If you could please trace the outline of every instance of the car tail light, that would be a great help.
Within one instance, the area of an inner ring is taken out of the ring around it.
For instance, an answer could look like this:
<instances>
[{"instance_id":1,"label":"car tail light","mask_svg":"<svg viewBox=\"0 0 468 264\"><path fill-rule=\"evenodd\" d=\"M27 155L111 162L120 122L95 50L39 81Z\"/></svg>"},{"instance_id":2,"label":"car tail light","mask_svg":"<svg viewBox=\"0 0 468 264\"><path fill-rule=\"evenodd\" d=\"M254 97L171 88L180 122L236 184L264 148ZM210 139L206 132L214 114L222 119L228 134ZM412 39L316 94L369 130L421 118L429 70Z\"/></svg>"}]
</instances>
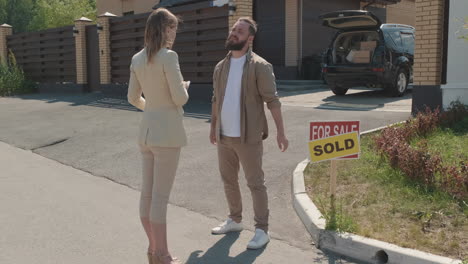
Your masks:
<instances>
[{"instance_id":1,"label":"car tail light","mask_svg":"<svg viewBox=\"0 0 468 264\"><path fill-rule=\"evenodd\" d=\"M323 67L322 69L322 73L327 73L328 72L328 68L327 67Z\"/></svg>"},{"instance_id":2,"label":"car tail light","mask_svg":"<svg viewBox=\"0 0 468 264\"><path fill-rule=\"evenodd\" d=\"M372 71L375 72L384 72L385 71L384 68L372 68Z\"/></svg>"}]
</instances>

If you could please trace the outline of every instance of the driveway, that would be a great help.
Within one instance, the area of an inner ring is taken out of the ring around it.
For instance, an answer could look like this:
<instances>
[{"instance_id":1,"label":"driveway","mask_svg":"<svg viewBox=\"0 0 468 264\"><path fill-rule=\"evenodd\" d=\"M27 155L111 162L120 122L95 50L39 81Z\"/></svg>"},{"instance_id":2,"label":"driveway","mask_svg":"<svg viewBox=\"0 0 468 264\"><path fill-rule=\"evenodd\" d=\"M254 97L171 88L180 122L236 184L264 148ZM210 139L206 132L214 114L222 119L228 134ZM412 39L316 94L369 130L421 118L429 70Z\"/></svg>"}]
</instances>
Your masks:
<instances>
[{"instance_id":1,"label":"driveway","mask_svg":"<svg viewBox=\"0 0 468 264\"><path fill-rule=\"evenodd\" d=\"M411 91L413 87L409 87L410 90L403 97L389 97L383 90L379 90L364 88L360 88L350 89L346 95L342 96L336 96L328 89L317 89L310 91L286 92L280 93L283 97L282 101L284 105L293 106L300 106L320 109L339 110L362 111L406 112L411 112L412 96Z\"/></svg>"},{"instance_id":2,"label":"driveway","mask_svg":"<svg viewBox=\"0 0 468 264\"><path fill-rule=\"evenodd\" d=\"M25 149L29 149L43 156L135 189L140 189L140 158L136 143L140 113L122 99L107 98L98 93L81 95L46 95L40 94L9 98L0 98L0 141ZM357 91L343 97L336 97L323 89L306 93L283 93L283 110L287 135L290 140L290 147L287 152L281 154L276 145L274 124L268 112L271 137L265 141L264 167L269 195L271 216L270 227L272 237L284 241L293 246L306 250L318 251L313 245L309 235L293 209L291 201L291 183L292 173L297 163L307 158L307 146L308 122L315 120L360 120L362 131L405 120L410 116L410 98L387 99L367 91ZM185 108L186 114L185 123L190 144L183 149L179 168L170 203L221 221L226 217L227 209L221 181L218 172L216 150L208 141L210 104L201 102L190 102ZM244 224L248 229L253 230L253 215L250 195L242 174L240 180L244 203ZM339 106L335 108L328 105Z\"/></svg>"}]
</instances>

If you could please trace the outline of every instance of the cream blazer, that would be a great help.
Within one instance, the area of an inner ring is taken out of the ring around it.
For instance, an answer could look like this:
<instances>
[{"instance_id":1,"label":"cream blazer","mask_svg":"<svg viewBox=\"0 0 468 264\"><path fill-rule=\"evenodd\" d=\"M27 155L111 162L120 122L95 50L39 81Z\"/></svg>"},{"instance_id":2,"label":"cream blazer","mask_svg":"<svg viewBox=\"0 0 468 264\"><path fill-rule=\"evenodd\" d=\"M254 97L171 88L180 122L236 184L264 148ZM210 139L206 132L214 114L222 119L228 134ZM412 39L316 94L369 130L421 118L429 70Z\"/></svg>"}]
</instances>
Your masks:
<instances>
[{"instance_id":1,"label":"cream blazer","mask_svg":"<svg viewBox=\"0 0 468 264\"><path fill-rule=\"evenodd\" d=\"M143 117L141 122L138 140L141 145L164 147L181 147L187 144L186 134L183 124L183 110L182 106L188 101L188 93L184 86L177 53L171 50L163 48L155 55L150 64L147 63L147 56L146 49L144 49L133 56L130 68L130 78L127 97L130 104L143 111Z\"/></svg>"}]
</instances>

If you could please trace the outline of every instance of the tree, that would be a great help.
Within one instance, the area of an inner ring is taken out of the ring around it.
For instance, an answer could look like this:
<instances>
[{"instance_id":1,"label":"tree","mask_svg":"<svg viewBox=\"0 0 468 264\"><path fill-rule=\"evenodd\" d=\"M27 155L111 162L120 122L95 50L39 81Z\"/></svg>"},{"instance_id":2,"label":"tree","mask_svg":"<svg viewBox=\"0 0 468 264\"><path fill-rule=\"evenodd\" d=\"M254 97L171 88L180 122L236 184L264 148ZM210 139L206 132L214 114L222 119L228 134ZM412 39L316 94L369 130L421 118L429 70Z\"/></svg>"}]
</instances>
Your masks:
<instances>
[{"instance_id":1,"label":"tree","mask_svg":"<svg viewBox=\"0 0 468 264\"><path fill-rule=\"evenodd\" d=\"M34 13L35 5L36 0L0 0L0 24L6 23L12 25L15 32L22 32L27 30L30 24L31 19Z\"/></svg>"},{"instance_id":2,"label":"tree","mask_svg":"<svg viewBox=\"0 0 468 264\"><path fill-rule=\"evenodd\" d=\"M83 16L95 20L96 18L96 5L95 0L37 0L35 13L31 21L29 29L33 31L42 29L59 27L73 24L75 20Z\"/></svg>"},{"instance_id":3,"label":"tree","mask_svg":"<svg viewBox=\"0 0 468 264\"><path fill-rule=\"evenodd\" d=\"M12 25L15 32L35 31L44 29L64 26L74 24L74 20L84 16L94 20L96 17L96 0L0 0L0 24L6 23Z\"/></svg>"},{"instance_id":4,"label":"tree","mask_svg":"<svg viewBox=\"0 0 468 264\"><path fill-rule=\"evenodd\" d=\"M7 21L7 1L5 0L0 0L0 24L6 23Z\"/></svg>"}]
</instances>

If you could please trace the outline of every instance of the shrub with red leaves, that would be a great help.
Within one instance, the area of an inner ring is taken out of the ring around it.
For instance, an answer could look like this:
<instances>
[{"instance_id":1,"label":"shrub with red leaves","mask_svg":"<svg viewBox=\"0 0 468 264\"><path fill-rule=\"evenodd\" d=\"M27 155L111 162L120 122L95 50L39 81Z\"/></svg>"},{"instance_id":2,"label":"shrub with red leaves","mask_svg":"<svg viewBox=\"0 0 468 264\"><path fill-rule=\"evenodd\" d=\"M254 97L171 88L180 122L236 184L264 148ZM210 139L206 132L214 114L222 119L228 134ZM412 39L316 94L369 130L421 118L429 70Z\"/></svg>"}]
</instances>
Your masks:
<instances>
[{"instance_id":1,"label":"shrub with red leaves","mask_svg":"<svg viewBox=\"0 0 468 264\"><path fill-rule=\"evenodd\" d=\"M430 155L428 150L427 141L423 139L420 140L416 147L411 146L410 141L417 136L423 138L440 126L449 127L462 120L468 117L468 107L460 103L454 103L448 111L441 113L439 109L432 111L428 108L423 112L418 113L414 119L407 120L404 125L385 128L374 140L377 150L382 156L387 158L391 166L399 169L411 179L420 183L429 188L437 188L449 193L459 199L464 199L468 198L468 161L464 161L460 166L449 166L443 165L442 158L438 155Z\"/></svg>"}]
</instances>

